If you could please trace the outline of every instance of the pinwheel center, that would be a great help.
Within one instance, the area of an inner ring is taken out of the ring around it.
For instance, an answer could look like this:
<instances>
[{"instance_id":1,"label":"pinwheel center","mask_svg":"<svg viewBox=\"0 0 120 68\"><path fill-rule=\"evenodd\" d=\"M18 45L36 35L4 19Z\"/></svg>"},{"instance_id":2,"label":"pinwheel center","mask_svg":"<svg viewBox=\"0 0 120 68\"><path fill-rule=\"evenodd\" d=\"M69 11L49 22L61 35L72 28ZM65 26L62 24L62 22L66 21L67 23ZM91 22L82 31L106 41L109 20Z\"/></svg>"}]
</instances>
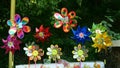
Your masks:
<instances>
[{"instance_id":1,"label":"pinwheel center","mask_svg":"<svg viewBox=\"0 0 120 68\"><path fill-rule=\"evenodd\" d=\"M39 54L37 50L34 50L32 53L33 56L38 56L38 54Z\"/></svg>"},{"instance_id":2,"label":"pinwheel center","mask_svg":"<svg viewBox=\"0 0 120 68\"><path fill-rule=\"evenodd\" d=\"M52 55L57 55L57 50L55 49L52 50Z\"/></svg>"},{"instance_id":3,"label":"pinwheel center","mask_svg":"<svg viewBox=\"0 0 120 68\"><path fill-rule=\"evenodd\" d=\"M68 16L64 17L63 23L64 22L65 23L69 23L69 19Z\"/></svg>"},{"instance_id":4,"label":"pinwheel center","mask_svg":"<svg viewBox=\"0 0 120 68\"><path fill-rule=\"evenodd\" d=\"M79 37L82 38L84 37L84 35L81 31L81 33L79 33Z\"/></svg>"},{"instance_id":5,"label":"pinwheel center","mask_svg":"<svg viewBox=\"0 0 120 68\"><path fill-rule=\"evenodd\" d=\"M44 37L44 33L43 32L39 32L39 36L42 37Z\"/></svg>"},{"instance_id":6,"label":"pinwheel center","mask_svg":"<svg viewBox=\"0 0 120 68\"><path fill-rule=\"evenodd\" d=\"M28 49L32 49L32 48L31 44L29 47L28 45Z\"/></svg>"},{"instance_id":7,"label":"pinwheel center","mask_svg":"<svg viewBox=\"0 0 120 68\"><path fill-rule=\"evenodd\" d=\"M103 44L104 40L103 38L98 38L98 42L97 40L98 44Z\"/></svg>"},{"instance_id":8,"label":"pinwheel center","mask_svg":"<svg viewBox=\"0 0 120 68\"><path fill-rule=\"evenodd\" d=\"M82 50L78 50L77 54L80 56L83 55L83 51Z\"/></svg>"},{"instance_id":9,"label":"pinwheel center","mask_svg":"<svg viewBox=\"0 0 120 68\"><path fill-rule=\"evenodd\" d=\"M97 29L96 31L95 29L95 32L101 34L101 30Z\"/></svg>"},{"instance_id":10,"label":"pinwheel center","mask_svg":"<svg viewBox=\"0 0 120 68\"><path fill-rule=\"evenodd\" d=\"M11 47L13 46L13 42L8 42L8 46Z\"/></svg>"}]
</instances>

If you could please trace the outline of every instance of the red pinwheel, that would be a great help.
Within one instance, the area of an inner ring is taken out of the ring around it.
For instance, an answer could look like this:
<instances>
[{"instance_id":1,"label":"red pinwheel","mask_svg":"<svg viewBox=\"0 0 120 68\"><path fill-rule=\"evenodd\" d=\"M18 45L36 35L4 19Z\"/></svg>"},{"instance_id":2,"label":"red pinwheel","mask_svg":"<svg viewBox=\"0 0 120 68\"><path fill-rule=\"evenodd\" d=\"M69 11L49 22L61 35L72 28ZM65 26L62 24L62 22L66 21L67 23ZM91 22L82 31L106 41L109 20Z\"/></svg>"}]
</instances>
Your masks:
<instances>
[{"instance_id":1,"label":"red pinwheel","mask_svg":"<svg viewBox=\"0 0 120 68\"><path fill-rule=\"evenodd\" d=\"M38 41L44 42L46 40L51 36L51 33L49 31L49 27L45 28L44 28L42 24L39 28L40 29L36 28L36 32L34 36L37 40Z\"/></svg>"},{"instance_id":2,"label":"red pinwheel","mask_svg":"<svg viewBox=\"0 0 120 68\"><path fill-rule=\"evenodd\" d=\"M16 14L15 16L15 20L14 21L12 20L8 20L7 23L9 27L10 25L9 33L10 35L14 35L17 31L17 34L18 38L22 39L24 36L24 32L28 33L29 32L31 31L30 27L25 25L29 22L29 18L28 17L24 17L21 21L21 18L19 14Z\"/></svg>"},{"instance_id":3,"label":"red pinwheel","mask_svg":"<svg viewBox=\"0 0 120 68\"><path fill-rule=\"evenodd\" d=\"M77 25L77 21L74 19L76 15L77 14L73 11L72 11L68 13L68 12L67 8L62 8L61 10L61 14L59 13L55 13L54 16L55 17L57 21L54 23L54 27L56 28L60 28L63 24L63 31L65 32L69 32L70 30L70 28L75 27Z\"/></svg>"},{"instance_id":4,"label":"red pinwheel","mask_svg":"<svg viewBox=\"0 0 120 68\"><path fill-rule=\"evenodd\" d=\"M15 36L11 36L9 35L6 40L2 39L2 40L4 44L4 46L0 47L6 49L6 53L8 53L10 51L14 54L15 51L20 49L19 44L20 46L21 41L16 39L18 38Z\"/></svg>"}]
</instances>

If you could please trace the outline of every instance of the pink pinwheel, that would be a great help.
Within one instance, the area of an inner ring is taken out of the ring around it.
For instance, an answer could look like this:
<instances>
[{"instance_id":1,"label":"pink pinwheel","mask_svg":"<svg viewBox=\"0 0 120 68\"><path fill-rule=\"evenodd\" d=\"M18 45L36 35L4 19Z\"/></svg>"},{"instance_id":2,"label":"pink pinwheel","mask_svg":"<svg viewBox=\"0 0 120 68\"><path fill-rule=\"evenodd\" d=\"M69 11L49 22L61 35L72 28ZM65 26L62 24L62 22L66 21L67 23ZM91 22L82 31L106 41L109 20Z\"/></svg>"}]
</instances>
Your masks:
<instances>
[{"instance_id":1,"label":"pink pinwheel","mask_svg":"<svg viewBox=\"0 0 120 68\"><path fill-rule=\"evenodd\" d=\"M70 28L75 27L77 25L77 21L74 19L76 15L77 14L73 11L72 11L68 13L68 12L67 8L62 8L61 10L61 14L59 13L55 13L54 16L55 17L57 21L54 23L54 27L56 28L60 28L63 24L63 31L65 32L69 32L70 30Z\"/></svg>"},{"instance_id":2,"label":"pink pinwheel","mask_svg":"<svg viewBox=\"0 0 120 68\"><path fill-rule=\"evenodd\" d=\"M4 46L0 47L6 49L6 53L8 53L10 51L14 54L15 51L20 49L19 44L20 46L21 41L16 39L18 38L15 36L11 36L9 35L6 40L2 39L2 40L4 44Z\"/></svg>"},{"instance_id":3,"label":"pink pinwheel","mask_svg":"<svg viewBox=\"0 0 120 68\"><path fill-rule=\"evenodd\" d=\"M28 17L24 17L21 21L21 18L19 14L16 14L15 16L15 20L14 21L12 20L8 20L7 23L10 27L9 32L10 35L14 35L17 31L17 37L21 39L24 37L24 32L26 32L27 33L31 31L31 28L28 26L25 25L29 22L29 18Z\"/></svg>"}]
</instances>

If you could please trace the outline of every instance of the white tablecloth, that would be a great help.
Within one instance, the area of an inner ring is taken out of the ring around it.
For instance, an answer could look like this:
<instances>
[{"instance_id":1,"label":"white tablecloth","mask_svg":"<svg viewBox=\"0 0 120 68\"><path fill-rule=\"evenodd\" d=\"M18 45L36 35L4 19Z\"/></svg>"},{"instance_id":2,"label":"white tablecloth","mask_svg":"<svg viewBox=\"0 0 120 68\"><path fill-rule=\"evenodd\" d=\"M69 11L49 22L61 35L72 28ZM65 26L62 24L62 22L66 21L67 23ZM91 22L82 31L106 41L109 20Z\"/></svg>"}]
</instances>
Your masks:
<instances>
[{"instance_id":1,"label":"white tablecloth","mask_svg":"<svg viewBox=\"0 0 120 68\"><path fill-rule=\"evenodd\" d=\"M65 68L63 64L59 64L51 63L53 64L36 64L36 68L40 68L41 66L42 65L43 65L43 68L56 68L57 65L58 67L59 68ZM94 68L94 63L96 62L81 62L81 63L81 67L84 68L84 64L85 65L89 66L89 68ZM69 62L70 68L73 68L74 65L79 65L80 63L78 62L71 62L70 64ZM16 65L16 68L28 68L28 67L27 63L26 65ZM104 65L104 63L100 61L98 61L95 63L99 64L101 68L105 68ZM35 64L30 64L30 68L35 68Z\"/></svg>"}]
</instances>

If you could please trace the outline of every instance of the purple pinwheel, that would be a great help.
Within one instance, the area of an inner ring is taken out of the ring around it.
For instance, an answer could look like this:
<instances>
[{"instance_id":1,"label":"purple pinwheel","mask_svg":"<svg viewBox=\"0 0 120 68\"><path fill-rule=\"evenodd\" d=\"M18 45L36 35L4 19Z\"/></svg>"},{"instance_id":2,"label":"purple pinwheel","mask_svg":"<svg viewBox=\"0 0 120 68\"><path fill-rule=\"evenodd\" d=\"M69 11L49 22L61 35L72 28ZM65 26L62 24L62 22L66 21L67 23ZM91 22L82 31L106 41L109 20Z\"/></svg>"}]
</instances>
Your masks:
<instances>
[{"instance_id":1,"label":"purple pinwheel","mask_svg":"<svg viewBox=\"0 0 120 68\"><path fill-rule=\"evenodd\" d=\"M6 49L6 53L9 53L7 52L11 51L13 55L15 51L20 49L19 45L21 42L19 39L18 41L16 36L12 36L12 37L9 35L6 40L2 39L2 40L4 44L4 46L0 47Z\"/></svg>"},{"instance_id":2,"label":"purple pinwheel","mask_svg":"<svg viewBox=\"0 0 120 68\"><path fill-rule=\"evenodd\" d=\"M91 32L89 32L87 27L82 27L81 29L79 25L77 29L78 30L73 30L72 28L72 31L74 35L72 38L72 39L76 40L77 43L81 43L84 44L87 39L88 41L91 40L89 36L90 36Z\"/></svg>"}]
</instances>

